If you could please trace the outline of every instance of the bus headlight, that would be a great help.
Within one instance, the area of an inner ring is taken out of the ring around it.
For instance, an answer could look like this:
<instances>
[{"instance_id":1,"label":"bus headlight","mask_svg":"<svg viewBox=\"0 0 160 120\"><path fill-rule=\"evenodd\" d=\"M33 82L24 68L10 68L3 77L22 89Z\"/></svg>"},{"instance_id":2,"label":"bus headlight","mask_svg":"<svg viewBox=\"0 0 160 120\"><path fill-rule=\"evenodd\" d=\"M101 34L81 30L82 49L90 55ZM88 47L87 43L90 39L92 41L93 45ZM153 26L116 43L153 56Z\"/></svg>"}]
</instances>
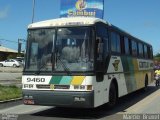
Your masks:
<instances>
[{"instance_id":1,"label":"bus headlight","mask_svg":"<svg viewBox=\"0 0 160 120\"><path fill-rule=\"evenodd\" d=\"M92 86L93 85L75 85L74 88L76 90L87 90L91 91L93 89Z\"/></svg>"},{"instance_id":2,"label":"bus headlight","mask_svg":"<svg viewBox=\"0 0 160 120\"><path fill-rule=\"evenodd\" d=\"M86 86L84 85L75 85L74 88L76 90L85 90L86 88Z\"/></svg>"}]
</instances>

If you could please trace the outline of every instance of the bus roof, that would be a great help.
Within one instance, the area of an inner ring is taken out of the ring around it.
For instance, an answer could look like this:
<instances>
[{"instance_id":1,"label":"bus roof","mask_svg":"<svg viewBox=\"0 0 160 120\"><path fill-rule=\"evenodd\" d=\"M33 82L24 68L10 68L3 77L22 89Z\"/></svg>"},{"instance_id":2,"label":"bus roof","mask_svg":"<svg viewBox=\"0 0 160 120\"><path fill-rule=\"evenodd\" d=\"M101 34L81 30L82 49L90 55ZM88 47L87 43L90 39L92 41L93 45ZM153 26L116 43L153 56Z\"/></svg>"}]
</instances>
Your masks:
<instances>
[{"instance_id":1,"label":"bus roof","mask_svg":"<svg viewBox=\"0 0 160 120\"><path fill-rule=\"evenodd\" d=\"M134 39L138 40L151 46L151 45L147 43L142 40L141 40L127 32L113 25L108 22L98 18L84 17L71 17L73 18L69 17L71 18L60 18L54 19L43 21L33 23L28 26L28 30L29 29L44 28L55 27L73 26L83 26L92 25L98 22L101 22L108 25L111 28L120 32L121 33L133 38Z\"/></svg>"},{"instance_id":2,"label":"bus roof","mask_svg":"<svg viewBox=\"0 0 160 120\"><path fill-rule=\"evenodd\" d=\"M49 20L39 22L33 23L28 26L29 29L34 28L50 27L61 26L59 27L64 26L79 26L90 25L94 24L98 22L102 22L106 24L110 24L108 23L107 22L103 20L98 18L82 17L74 17L72 18L61 18Z\"/></svg>"}]
</instances>

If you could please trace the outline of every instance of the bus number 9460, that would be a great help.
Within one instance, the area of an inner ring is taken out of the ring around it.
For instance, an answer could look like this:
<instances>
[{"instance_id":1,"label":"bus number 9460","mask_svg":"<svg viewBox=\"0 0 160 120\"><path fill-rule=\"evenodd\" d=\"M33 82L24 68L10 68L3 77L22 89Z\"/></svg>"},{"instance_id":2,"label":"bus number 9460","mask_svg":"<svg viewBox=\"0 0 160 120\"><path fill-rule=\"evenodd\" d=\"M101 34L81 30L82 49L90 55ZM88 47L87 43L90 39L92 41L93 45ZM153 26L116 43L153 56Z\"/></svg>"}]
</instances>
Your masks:
<instances>
[{"instance_id":1,"label":"bus number 9460","mask_svg":"<svg viewBox=\"0 0 160 120\"><path fill-rule=\"evenodd\" d=\"M27 82L45 82L45 78L27 78Z\"/></svg>"}]
</instances>

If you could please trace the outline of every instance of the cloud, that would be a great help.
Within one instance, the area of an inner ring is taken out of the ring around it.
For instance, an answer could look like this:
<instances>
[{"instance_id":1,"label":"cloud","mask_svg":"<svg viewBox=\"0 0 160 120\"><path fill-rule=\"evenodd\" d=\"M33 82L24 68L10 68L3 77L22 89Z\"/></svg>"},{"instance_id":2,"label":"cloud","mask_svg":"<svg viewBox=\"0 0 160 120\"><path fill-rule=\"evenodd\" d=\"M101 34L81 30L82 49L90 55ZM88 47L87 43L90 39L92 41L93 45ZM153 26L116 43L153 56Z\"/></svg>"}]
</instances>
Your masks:
<instances>
[{"instance_id":1,"label":"cloud","mask_svg":"<svg viewBox=\"0 0 160 120\"><path fill-rule=\"evenodd\" d=\"M0 19L6 18L8 16L9 10L9 6L5 6L7 7L4 7L4 9L0 10Z\"/></svg>"}]
</instances>

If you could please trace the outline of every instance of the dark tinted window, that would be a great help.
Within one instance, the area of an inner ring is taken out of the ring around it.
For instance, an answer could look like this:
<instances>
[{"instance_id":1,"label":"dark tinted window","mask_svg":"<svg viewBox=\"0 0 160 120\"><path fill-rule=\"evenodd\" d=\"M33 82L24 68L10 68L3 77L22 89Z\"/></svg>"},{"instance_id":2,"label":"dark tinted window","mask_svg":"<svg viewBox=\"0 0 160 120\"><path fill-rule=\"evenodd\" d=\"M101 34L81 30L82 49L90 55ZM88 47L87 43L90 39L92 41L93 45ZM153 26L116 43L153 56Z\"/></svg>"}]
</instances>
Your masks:
<instances>
[{"instance_id":1,"label":"dark tinted window","mask_svg":"<svg viewBox=\"0 0 160 120\"><path fill-rule=\"evenodd\" d=\"M103 25L102 24L98 24L97 27L97 36L102 37L108 37L108 32L107 28Z\"/></svg>"},{"instance_id":2,"label":"dark tinted window","mask_svg":"<svg viewBox=\"0 0 160 120\"><path fill-rule=\"evenodd\" d=\"M129 45L129 40L126 36L124 39L124 41L125 47L124 45L125 49L125 54L129 54L128 55L130 54Z\"/></svg>"},{"instance_id":3,"label":"dark tinted window","mask_svg":"<svg viewBox=\"0 0 160 120\"><path fill-rule=\"evenodd\" d=\"M151 60L153 57L153 52L152 54L153 50L152 52L152 47L149 47L148 45L148 52L147 50L148 54L148 56Z\"/></svg>"},{"instance_id":4,"label":"dark tinted window","mask_svg":"<svg viewBox=\"0 0 160 120\"><path fill-rule=\"evenodd\" d=\"M137 44L133 39L132 41L132 54L133 56L137 56Z\"/></svg>"},{"instance_id":5,"label":"dark tinted window","mask_svg":"<svg viewBox=\"0 0 160 120\"><path fill-rule=\"evenodd\" d=\"M114 32L111 32L111 50L114 52L118 52L119 54L121 50L120 47L120 35Z\"/></svg>"},{"instance_id":6,"label":"dark tinted window","mask_svg":"<svg viewBox=\"0 0 160 120\"><path fill-rule=\"evenodd\" d=\"M104 53L108 52L108 47L109 49L108 44L108 31L106 26L102 24L97 24L97 29L96 27L97 32L96 30L97 34L97 37L100 37L102 40L104 44Z\"/></svg>"},{"instance_id":7,"label":"dark tinted window","mask_svg":"<svg viewBox=\"0 0 160 120\"><path fill-rule=\"evenodd\" d=\"M148 54L147 47L148 46L144 45L144 57L147 58L148 58Z\"/></svg>"},{"instance_id":8,"label":"dark tinted window","mask_svg":"<svg viewBox=\"0 0 160 120\"><path fill-rule=\"evenodd\" d=\"M139 43L138 46L139 50L138 48L139 57L143 57L143 47L142 43Z\"/></svg>"}]
</instances>

